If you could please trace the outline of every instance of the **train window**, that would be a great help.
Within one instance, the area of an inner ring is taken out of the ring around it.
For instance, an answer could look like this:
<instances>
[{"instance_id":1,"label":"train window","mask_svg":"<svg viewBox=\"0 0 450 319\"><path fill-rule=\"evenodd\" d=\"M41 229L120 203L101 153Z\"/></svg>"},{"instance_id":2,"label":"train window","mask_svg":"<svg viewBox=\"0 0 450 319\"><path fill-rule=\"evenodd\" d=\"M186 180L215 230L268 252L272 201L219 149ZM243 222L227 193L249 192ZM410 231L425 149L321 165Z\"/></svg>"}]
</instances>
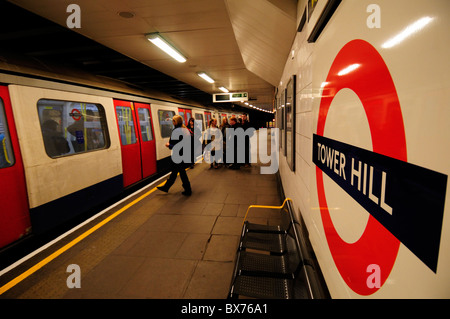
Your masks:
<instances>
[{"instance_id":1,"label":"train window","mask_svg":"<svg viewBox=\"0 0 450 319\"><path fill-rule=\"evenodd\" d=\"M102 149L109 147L109 140L106 123L106 118L103 107L99 104L95 104L67 101L42 99L37 102L38 111L45 149L48 155L53 158L61 156L69 155Z\"/></svg>"},{"instance_id":2,"label":"train window","mask_svg":"<svg viewBox=\"0 0 450 319\"><path fill-rule=\"evenodd\" d=\"M211 119L211 113L209 112L205 112L204 111L206 120L206 124L208 127Z\"/></svg>"},{"instance_id":3,"label":"train window","mask_svg":"<svg viewBox=\"0 0 450 319\"><path fill-rule=\"evenodd\" d=\"M289 81L286 88L285 105L285 118L286 127L285 132L286 136L285 141L285 151L286 159L291 170L295 172L295 134L296 136L295 127L296 101L296 75L292 75Z\"/></svg>"},{"instance_id":4,"label":"train window","mask_svg":"<svg viewBox=\"0 0 450 319\"><path fill-rule=\"evenodd\" d=\"M196 113L195 116L195 120L197 120L201 121L202 125L202 131L206 130L205 129L205 127L203 118L203 114Z\"/></svg>"},{"instance_id":5,"label":"train window","mask_svg":"<svg viewBox=\"0 0 450 319\"><path fill-rule=\"evenodd\" d=\"M185 113L184 110L180 109L179 108L179 113L178 113L183 119L184 121L185 117ZM185 122L184 124L186 124Z\"/></svg>"},{"instance_id":6,"label":"train window","mask_svg":"<svg viewBox=\"0 0 450 319\"><path fill-rule=\"evenodd\" d=\"M161 133L161 137L164 138L170 137L173 129L174 129L174 125L173 124L172 119L175 115L175 111L159 110L158 113L159 122L160 126Z\"/></svg>"},{"instance_id":7,"label":"train window","mask_svg":"<svg viewBox=\"0 0 450 319\"><path fill-rule=\"evenodd\" d=\"M3 101L0 97L0 169L12 166L14 165L15 160L12 149L11 140L9 134L4 107Z\"/></svg>"},{"instance_id":8,"label":"train window","mask_svg":"<svg viewBox=\"0 0 450 319\"><path fill-rule=\"evenodd\" d=\"M138 115L140 123L142 140L143 142L152 141L153 139L151 123L151 119L149 109L143 108L138 108Z\"/></svg>"},{"instance_id":9,"label":"train window","mask_svg":"<svg viewBox=\"0 0 450 319\"><path fill-rule=\"evenodd\" d=\"M137 141L136 137L136 133L133 115L133 111L131 107L121 106L117 106L116 108L117 120L118 118L119 132L120 136L122 145L128 145L135 144Z\"/></svg>"},{"instance_id":10,"label":"train window","mask_svg":"<svg viewBox=\"0 0 450 319\"><path fill-rule=\"evenodd\" d=\"M309 35L308 40L307 38L308 43L314 43L318 38L325 27L342 1L343 0L329 0L324 7L323 7L318 19ZM318 0L309 0L309 8L308 21L317 4Z\"/></svg>"}]
</instances>

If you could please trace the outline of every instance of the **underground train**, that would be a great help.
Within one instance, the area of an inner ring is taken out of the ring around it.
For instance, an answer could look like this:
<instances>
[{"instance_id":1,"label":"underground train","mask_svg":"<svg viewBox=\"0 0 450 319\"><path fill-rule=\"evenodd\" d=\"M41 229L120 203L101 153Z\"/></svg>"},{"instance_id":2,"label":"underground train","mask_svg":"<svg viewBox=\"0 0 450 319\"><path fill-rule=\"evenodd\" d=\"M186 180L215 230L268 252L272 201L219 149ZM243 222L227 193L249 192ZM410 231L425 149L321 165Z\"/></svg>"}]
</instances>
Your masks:
<instances>
[{"instance_id":1,"label":"underground train","mask_svg":"<svg viewBox=\"0 0 450 319\"><path fill-rule=\"evenodd\" d=\"M410 1L366 0L320 1L298 1L297 19L298 29L276 95L276 123L281 132L279 170L285 195L293 199L296 215L305 227L328 289L332 298L450 298L450 212L448 182L450 170L450 70L448 33L450 29L450 2L446 0Z\"/></svg>"},{"instance_id":2,"label":"underground train","mask_svg":"<svg viewBox=\"0 0 450 319\"><path fill-rule=\"evenodd\" d=\"M39 70L12 64L11 61L2 61L0 76L0 249L6 251L10 245L30 234L42 234L111 199L142 181L151 179L168 170L170 151L164 146L169 139L173 126L171 118L177 113L187 120L191 117L201 121L204 130L212 117L220 120L224 117L237 116L243 113L207 108L195 103L182 103L160 93L153 92L149 94L134 90L112 80L95 82L87 76L76 79L54 74L45 74Z\"/></svg>"}]
</instances>

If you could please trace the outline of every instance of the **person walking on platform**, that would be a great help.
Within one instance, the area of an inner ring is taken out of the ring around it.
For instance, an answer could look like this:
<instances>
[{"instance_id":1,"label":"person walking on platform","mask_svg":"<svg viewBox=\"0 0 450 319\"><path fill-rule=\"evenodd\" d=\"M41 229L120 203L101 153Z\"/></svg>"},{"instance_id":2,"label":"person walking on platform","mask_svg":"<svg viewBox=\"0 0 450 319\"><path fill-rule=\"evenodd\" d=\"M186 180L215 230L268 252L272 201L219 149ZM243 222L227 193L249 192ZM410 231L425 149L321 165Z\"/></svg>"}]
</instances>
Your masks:
<instances>
[{"instance_id":1,"label":"person walking on platform","mask_svg":"<svg viewBox=\"0 0 450 319\"><path fill-rule=\"evenodd\" d=\"M174 183L179 172L180 176L184 190L182 194L186 196L191 196L192 192L190 183L185 168L191 164L190 159L187 163L182 161L179 163L175 163L171 155L171 162L172 160L171 169L171 174L169 178L163 186L157 188L164 192L168 192L170 188ZM165 145L171 150L178 143L183 139L191 139L190 133L187 128L183 124L183 119L180 115L175 115L172 120L174 127L169 142ZM182 129L182 136L180 136L180 139L176 139L172 138L173 132L178 129Z\"/></svg>"}]
</instances>

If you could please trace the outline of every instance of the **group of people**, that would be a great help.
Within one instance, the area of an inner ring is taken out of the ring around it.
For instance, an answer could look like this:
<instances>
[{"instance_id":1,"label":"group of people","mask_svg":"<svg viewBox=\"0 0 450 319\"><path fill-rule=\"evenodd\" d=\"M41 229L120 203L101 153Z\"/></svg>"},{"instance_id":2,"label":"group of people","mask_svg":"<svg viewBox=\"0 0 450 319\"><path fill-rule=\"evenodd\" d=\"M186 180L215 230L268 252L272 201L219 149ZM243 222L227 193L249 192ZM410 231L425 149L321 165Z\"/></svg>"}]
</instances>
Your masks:
<instances>
[{"instance_id":1,"label":"group of people","mask_svg":"<svg viewBox=\"0 0 450 319\"><path fill-rule=\"evenodd\" d=\"M222 166L232 169L240 169L242 164L246 167L251 167L249 152L250 148L249 137L246 135L245 144L245 162L241 163L237 160L238 146L237 141L230 141L237 137L233 135L227 135L227 128L236 129L241 127L245 132L250 126L250 124L245 113L240 118L233 117L230 118L229 124L226 117L222 119L222 124L217 128L217 119L210 119L209 128L205 131L204 146L211 145L205 149L204 156L206 161L210 163L210 168L218 168ZM227 160L226 147L227 143L231 143L234 152L231 161ZM215 140L216 135L222 137L220 141ZM217 133L219 129L221 133Z\"/></svg>"},{"instance_id":2,"label":"group of people","mask_svg":"<svg viewBox=\"0 0 450 319\"><path fill-rule=\"evenodd\" d=\"M209 127L205 132L203 140L204 156L205 160L210 163L210 168L218 168L223 166L235 170L240 169L242 164L246 167L250 167L250 143L249 136L245 136L245 159L244 163L238 163L237 157L238 149L238 144L236 140L234 141L227 140L233 138L237 137L233 135L227 135L227 128L236 129L241 127L244 131L251 127L246 114L243 114L240 118L232 117L228 120L225 116L219 128L217 125L217 120L213 118L209 122ZM191 138L191 157L189 161L182 161L177 163L172 159L171 175L164 185L156 188L167 193L174 183L179 173L184 190L182 194L189 197L192 193L191 185L186 172L187 166L193 168L195 163L195 154L197 154L196 145L199 145L194 140L197 135L196 133L195 120L190 118L186 127L183 123L183 118L176 114L172 119L175 130L182 128L182 132L181 137L178 133L178 140L172 136L166 145L171 151L179 142L186 138ZM234 158L228 162L226 155L227 143L233 143ZM221 139L216 139L217 136L221 136Z\"/></svg>"}]
</instances>

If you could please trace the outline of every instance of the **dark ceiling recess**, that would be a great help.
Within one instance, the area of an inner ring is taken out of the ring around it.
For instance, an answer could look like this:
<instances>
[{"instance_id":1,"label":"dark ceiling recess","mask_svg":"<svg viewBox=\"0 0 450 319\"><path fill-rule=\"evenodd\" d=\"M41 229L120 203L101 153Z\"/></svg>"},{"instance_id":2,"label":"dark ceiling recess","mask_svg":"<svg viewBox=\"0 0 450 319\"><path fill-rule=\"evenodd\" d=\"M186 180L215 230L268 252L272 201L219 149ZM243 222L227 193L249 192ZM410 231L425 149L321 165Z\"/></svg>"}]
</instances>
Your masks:
<instances>
[{"instance_id":1,"label":"dark ceiling recess","mask_svg":"<svg viewBox=\"0 0 450 319\"><path fill-rule=\"evenodd\" d=\"M123 81L139 88L147 88L163 92L177 99L189 99L205 105L212 105L212 95L140 63L77 33L8 2L0 0L0 47L2 51L11 54L18 54L43 63L57 63L76 69L80 69L95 75L112 78L118 80Z\"/></svg>"}]
</instances>

